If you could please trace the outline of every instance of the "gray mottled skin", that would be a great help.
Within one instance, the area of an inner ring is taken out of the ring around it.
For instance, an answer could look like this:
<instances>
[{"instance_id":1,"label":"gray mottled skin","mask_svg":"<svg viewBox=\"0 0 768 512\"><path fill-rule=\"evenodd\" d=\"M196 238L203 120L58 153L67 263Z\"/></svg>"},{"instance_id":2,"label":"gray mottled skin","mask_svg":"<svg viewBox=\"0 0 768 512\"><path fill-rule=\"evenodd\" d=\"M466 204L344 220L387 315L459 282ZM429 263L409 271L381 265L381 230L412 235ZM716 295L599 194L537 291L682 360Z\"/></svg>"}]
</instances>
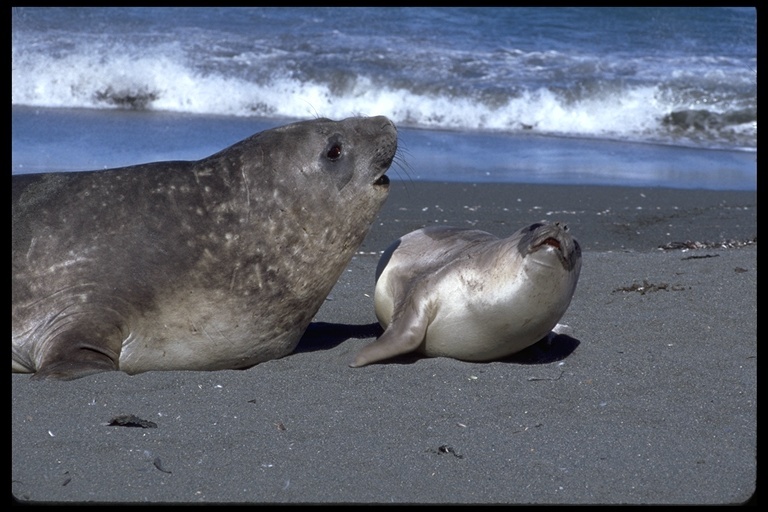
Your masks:
<instances>
[{"instance_id":1,"label":"gray mottled skin","mask_svg":"<svg viewBox=\"0 0 768 512\"><path fill-rule=\"evenodd\" d=\"M335 121L320 119L296 123L262 132L200 161L161 162L103 171L12 176L12 372L35 372L34 378L70 379L101 371L116 370L135 373L151 370L210 370L243 368L290 353L368 231L389 192L386 173L397 150L397 130L385 116Z\"/></svg>"},{"instance_id":2,"label":"gray mottled skin","mask_svg":"<svg viewBox=\"0 0 768 512\"><path fill-rule=\"evenodd\" d=\"M384 253L378 265L374 301L377 316L385 331L378 339L360 351L351 366L358 367L412 351L418 351L428 356L442 356L471 361L486 361L501 358L522 350L543 338L555 327L569 305L576 286L581 266L581 251L578 243L560 223L541 222L522 228L508 238L502 239L484 231L444 227L430 227L411 232L393 243Z\"/></svg>"}]
</instances>

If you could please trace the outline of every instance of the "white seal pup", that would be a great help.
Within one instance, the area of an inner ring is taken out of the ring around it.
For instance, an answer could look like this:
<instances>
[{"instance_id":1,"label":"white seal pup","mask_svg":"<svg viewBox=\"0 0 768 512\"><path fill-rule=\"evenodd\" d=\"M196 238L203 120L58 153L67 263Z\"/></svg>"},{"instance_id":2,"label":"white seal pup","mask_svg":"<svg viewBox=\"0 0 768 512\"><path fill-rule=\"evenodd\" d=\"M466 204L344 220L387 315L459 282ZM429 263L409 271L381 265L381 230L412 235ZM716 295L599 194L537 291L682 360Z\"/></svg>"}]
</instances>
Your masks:
<instances>
[{"instance_id":1,"label":"white seal pup","mask_svg":"<svg viewBox=\"0 0 768 512\"><path fill-rule=\"evenodd\" d=\"M581 266L581 248L561 223L538 222L521 229L508 238L501 239L484 231L444 227L429 227L414 231L398 239L386 250L378 264L374 301L377 318L385 331L378 339L361 350L350 366L357 367L413 351L418 351L429 357L443 356L469 361L487 361L502 358L526 348L546 336L557 324L569 306L577 284Z\"/></svg>"},{"instance_id":2,"label":"white seal pup","mask_svg":"<svg viewBox=\"0 0 768 512\"><path fill-rule=\"evenodd\" d=\"M159 162L111 170L12 176L12 372L35 373L34 378L72 379L100 371L121 370L132 374L152 370L211 370L244 368L291 352L363 239L387 197L389 181L386 174L397 150L397 130L385 116L334 121L319 119L295 123L258 133L200 161Z\"/></svg>"}]
</instances>

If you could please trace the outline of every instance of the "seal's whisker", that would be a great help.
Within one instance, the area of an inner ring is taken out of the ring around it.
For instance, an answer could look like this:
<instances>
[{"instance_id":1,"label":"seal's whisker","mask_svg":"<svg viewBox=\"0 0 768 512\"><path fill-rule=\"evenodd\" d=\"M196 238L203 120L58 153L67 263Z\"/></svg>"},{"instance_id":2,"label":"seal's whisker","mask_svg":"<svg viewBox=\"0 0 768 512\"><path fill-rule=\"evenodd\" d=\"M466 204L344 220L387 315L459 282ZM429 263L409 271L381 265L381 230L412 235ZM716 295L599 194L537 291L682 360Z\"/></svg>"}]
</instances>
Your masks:
<instances>
[{"instance_id":1,"label":"seal's whisker","mask_svg":"<svg viewBox=\"0 0 768 512\"><path fill-rule=\"evenodd\" d=\"M408 182L413 183L413 180L411 176L412 172L412 168L409 162L406 158L409 154L409 150L404 145L400 139L398 142L398 148L393 159L393 163L396 167L395 171L397 175L403 183L407 194L411 194L408 186ZM399 169L406 175L407 180L403 179L400 173L396 171Z\"/></svg>"}]
</instances>

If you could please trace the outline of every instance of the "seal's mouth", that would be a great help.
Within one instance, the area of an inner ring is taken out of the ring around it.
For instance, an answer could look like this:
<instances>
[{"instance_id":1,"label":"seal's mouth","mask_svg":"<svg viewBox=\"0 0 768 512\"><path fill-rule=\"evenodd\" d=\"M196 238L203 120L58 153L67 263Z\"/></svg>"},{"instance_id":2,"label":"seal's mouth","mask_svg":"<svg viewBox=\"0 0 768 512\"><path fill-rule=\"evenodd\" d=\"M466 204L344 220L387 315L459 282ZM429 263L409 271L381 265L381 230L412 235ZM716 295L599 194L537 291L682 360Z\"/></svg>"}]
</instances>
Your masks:
<instances>
[{"instance_id":1,"label":"seal's mouth","mask_svg":"<svg viewBox=\"0 0 768 512\"><path fill-rule=\"evenodd\" d=\"M385 175L381 175L374 183L374 185L379 186L388 186L390 182L389 178Z\"/></svg>"},{"instance_id":2,"label":"seal's mouth","mask_svg":"<svg viewBox=\"0 0 768 512\"><path fill-rule=\"evenodd\" d=\"M562 249L560 241L555 238L551 237L550 237L546 239L539 245L549 245L559 250L563 250Z\"/></svg>"}]
</instances>

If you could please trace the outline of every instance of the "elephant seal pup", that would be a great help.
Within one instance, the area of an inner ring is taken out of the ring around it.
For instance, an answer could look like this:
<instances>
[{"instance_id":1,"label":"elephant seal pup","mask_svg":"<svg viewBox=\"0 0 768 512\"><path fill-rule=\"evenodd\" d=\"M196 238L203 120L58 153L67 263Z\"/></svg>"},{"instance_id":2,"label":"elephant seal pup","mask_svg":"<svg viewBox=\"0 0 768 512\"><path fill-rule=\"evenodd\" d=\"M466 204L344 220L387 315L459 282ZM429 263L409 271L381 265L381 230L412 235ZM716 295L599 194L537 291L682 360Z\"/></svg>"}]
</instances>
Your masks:
<instances>
[{"instance_id":1,"label":"elephant seal pup","mask_svg":"<svg viewBox=\"0 0 768 512\"><path fill-rule=\"evenodd\" d=\"M444 227L430 227L411 232L395 242L386 250L378 264L374 301L376 314L385 331L379 339L360 350L351 366L357 367L416 350L428 356L443 356L469 361L486 361L501 358L522 350L543 338L554 328L570 304L581 269L581 248L562 224L540 222L521 229L508 238L502 239L483 231Z\"/></svg>"},{"instance_id":2,"label":"elephant seal pup","mask_svg":"<svg viewBox=\"0 0 768 512\"><path fill-rule=\"evenodd\" d=\"M388 194L387 172L397 149L397 130L385 116L334 121L319 118L260 132L203 160L162 162L101 171L12 176L12 372L35 372L34 378L72 379L100 371L121 370L131 374L152 370L211 370L244 368L291 352L365 236Z\"/></svg>"}]
</instances>

